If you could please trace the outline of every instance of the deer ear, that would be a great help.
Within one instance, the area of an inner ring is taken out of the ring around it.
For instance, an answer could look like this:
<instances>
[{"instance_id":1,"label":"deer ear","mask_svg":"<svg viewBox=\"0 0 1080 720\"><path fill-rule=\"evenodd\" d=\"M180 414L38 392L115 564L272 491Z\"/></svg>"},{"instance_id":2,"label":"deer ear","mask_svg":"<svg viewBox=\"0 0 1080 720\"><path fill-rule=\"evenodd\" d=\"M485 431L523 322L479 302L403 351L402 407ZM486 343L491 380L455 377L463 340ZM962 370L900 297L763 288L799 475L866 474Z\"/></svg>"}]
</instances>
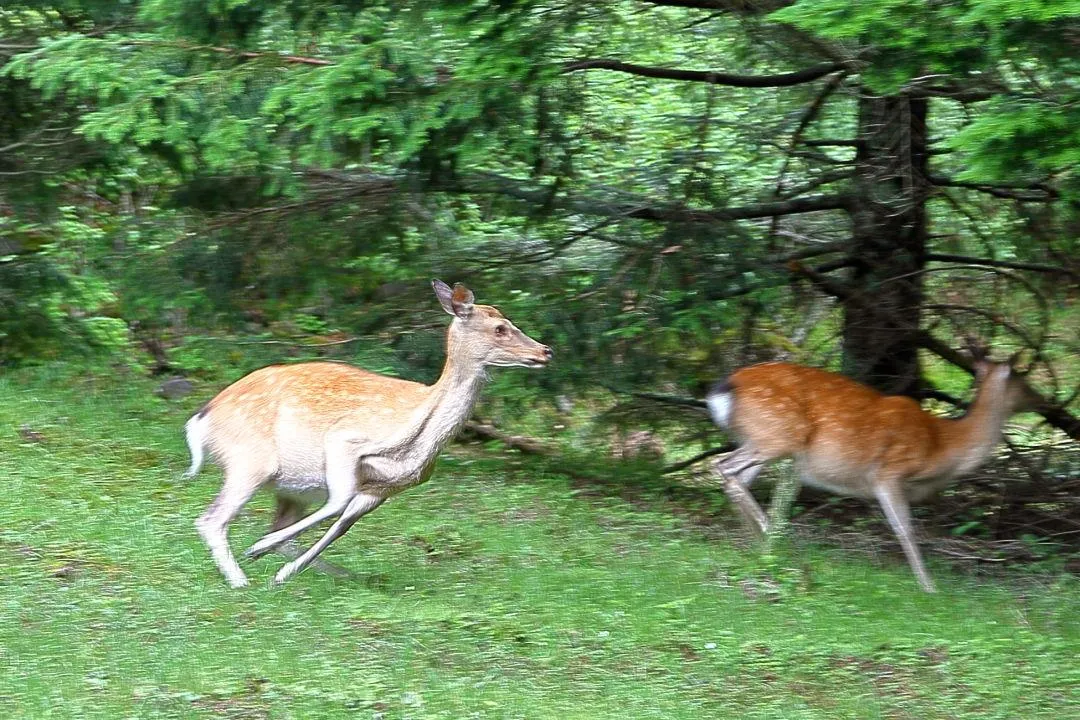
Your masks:
<instances>
[{"instance_id":1,"label":"deer ear","mask_svg":"<svg viewBox=\"0 0 1080 720\"><path fill-rule=\"evenodd\" d=\"M452 314L463 320L467 319L472 314L474 305L474 294L464 285L458 283L454 286L451 298Z\"/></svg>"},{"instance_id":2,"label":"deer ear","mask_svg":"<svg viewBox=\"0 0 1080 720\"><path fill-rule=\"evenodd\" d=\"M444 310L449 314L464 320L473 313L474 294L466 287L458 282L452 289L445 283L437 279L432 279L432 286L439 301Z\"/></svg>"},{"instance_id":3,"label":"deer ear","mask_svg":"<svg viewBox=\"0 0 1080 720\"><path fill-rule=\"evenodd\" d=\"M452 298L453 292L447 284L438 279L433 279L431 284L436 295L441 305L446 312L451 315L455 314L452 305Z\"/></svg>"}]
</instances>

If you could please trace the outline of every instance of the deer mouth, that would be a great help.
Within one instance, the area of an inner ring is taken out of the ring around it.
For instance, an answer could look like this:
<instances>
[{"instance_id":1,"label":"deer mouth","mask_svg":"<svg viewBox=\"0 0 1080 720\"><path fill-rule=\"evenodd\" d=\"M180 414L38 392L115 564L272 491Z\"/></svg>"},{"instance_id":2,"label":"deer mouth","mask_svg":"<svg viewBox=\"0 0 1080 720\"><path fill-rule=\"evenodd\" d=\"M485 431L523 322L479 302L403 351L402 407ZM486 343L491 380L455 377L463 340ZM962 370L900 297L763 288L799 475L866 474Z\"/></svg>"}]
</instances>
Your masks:
<instances>
[{"instance_id":1,"label":"deer mouth","mask_svg":"<svg viewBox=\"0 0 1080 720\"><path fill-rule=\"evenodd\" d=\"M547 366L553 355L552 350L547 346L541 345L539 351L529 350L534 354L513 356L494 361L489 361L489 365L505 367L514 367L541 368Z\"/></svg>"},{"instance_id":2,"label":"deer mouth","mask_svg":"<svg viewBox=\"0 0 1080 720\"><path fill-rule=\"evenodd\" d=\"M544 367L548 365L553 356L553 351L549 346L543 345L541 353L538 357L529 358L527 367L534 368Z\"/></svg>"},{"instance_id":3,"label":"deer mouth","mask_svg":"<svg viewBox=\"0 0 1080 720\"><path fill-rule=\"evenodd\" d=\"M536 359L532 358L523 358L502 362L489 362L488 365L496 367L515 367L538 368L547 366L547 360Z\"/></svg>"},{"instance_id":4,"label":"deer mouth","mask_svg":"<svg viewBox=\"0 0 1080 720\"><path fill-rule=\"evenodd\" d=\"M501 367L515 367L538 368L546 367L550 359L545 356L538 356L540 357L516 358L511 360L490 362L488 364L492 366Z\"/></svg>"}]
</instances>

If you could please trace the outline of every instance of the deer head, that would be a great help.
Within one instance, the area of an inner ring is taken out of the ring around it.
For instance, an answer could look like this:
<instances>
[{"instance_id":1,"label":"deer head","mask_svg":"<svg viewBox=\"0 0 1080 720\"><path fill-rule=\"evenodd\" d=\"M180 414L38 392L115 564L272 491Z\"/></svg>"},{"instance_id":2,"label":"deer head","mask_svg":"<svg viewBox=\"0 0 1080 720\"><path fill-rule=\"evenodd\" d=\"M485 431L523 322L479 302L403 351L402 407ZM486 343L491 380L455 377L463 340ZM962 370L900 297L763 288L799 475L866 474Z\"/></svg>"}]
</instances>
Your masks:
<instances>
[{"instance_id":1,"label":"deer head","mask_svg":"<svg viewBox=\"0 0 1080 720\"><path fill-rule=\"evenodd\" d=\"M526 335L511 322L495 307L474 304L474 294L466 287L458 282L453 289L436 278L431 284L444 310L454 318L448 333L448 356L481 366L518 367L540 368L546 365L552 357L551 348L536 341Z\"/></svg>"},{"instance_id":2,"label":"deer head","mask_svg":"<svg viewBox=\"0 0 1080 720\"><path fill-rule=\"evenodd\" d=\"M1007 414L1035 410L1045 403L1044 399L1028 385L1026 378L1030 370L1030 365L1024 369L1019 369L1019 361L1024 351L1018 351L1004 361L995 361L990 359L987 347L971 338L967 339L968 348L973 360L973 366L975 377L981 392L986 392L990 398L1001 399L1000 404Z\"/></svg>"}]
</instances>

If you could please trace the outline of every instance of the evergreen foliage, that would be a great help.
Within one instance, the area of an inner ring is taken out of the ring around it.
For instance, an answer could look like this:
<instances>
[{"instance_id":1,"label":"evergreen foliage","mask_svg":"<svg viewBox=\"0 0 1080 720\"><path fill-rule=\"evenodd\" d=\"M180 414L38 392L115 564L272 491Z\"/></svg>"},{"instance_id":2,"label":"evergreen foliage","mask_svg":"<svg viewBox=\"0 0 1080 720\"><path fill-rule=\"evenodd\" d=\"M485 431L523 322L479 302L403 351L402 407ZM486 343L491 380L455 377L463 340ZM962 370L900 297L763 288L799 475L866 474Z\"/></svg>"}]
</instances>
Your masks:
<instances>
[{"instance_id":1,"label":"evergreen foliage","mask_svg":"<svg viewBox=\"0 0 1080 720\"><path fill-rule=\"evenodd\" d=\"M24 303L31 312L9 313L0 350L8 363L95 344L127 355L154 345L164 367L188 335L225 328L250 334L390 337L423 314L424 279L434 274L467 281L514 307L533 332L560 348L559 385L649 387L692 395L735 364L781 355L838 366L882 388L924 394L924 363L972 331L1009 350L1032 345L1045 365L1076 347L1060 309L1077 286L1075 184L1074 48L1080 13L1075 2L972 0L919 5L886 0L867 2L492 2L73 2L26 3L1 10L0 169L11 180L3 192L7 308ZM54 283L24 281L38 272Z\"/></svg>"}]
</instances>

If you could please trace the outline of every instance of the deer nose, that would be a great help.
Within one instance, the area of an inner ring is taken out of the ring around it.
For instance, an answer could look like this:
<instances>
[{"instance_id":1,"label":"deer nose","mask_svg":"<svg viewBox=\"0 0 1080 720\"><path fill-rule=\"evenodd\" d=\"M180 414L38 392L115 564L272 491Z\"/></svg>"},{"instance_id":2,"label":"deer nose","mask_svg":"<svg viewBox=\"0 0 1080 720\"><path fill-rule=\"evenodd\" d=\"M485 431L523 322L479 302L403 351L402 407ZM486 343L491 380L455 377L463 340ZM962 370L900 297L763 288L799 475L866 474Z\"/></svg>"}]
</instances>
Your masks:
<instances>
[{"instance_id":1,"label":"deer nose","mask_svg":"<svg viewBox=\"0 0 1080 720\"><path fill-rule=\"evenodd\" d=\"M553 353L552 349L548 346L544 345L543 350L545 356L549 361L553 357Z\"/></svg>"}]
</instances>

